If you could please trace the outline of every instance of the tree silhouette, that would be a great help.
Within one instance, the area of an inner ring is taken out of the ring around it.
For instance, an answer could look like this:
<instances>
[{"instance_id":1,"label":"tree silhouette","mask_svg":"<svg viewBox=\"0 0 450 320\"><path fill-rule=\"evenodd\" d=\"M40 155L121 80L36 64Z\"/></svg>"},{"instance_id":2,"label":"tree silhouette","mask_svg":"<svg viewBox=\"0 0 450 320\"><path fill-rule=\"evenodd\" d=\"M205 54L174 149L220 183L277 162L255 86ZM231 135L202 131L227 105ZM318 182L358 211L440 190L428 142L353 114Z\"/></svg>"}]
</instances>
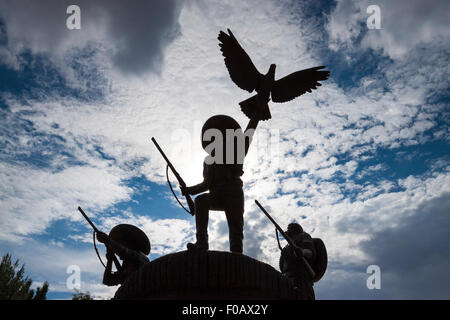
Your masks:
<instances>
[{"instance_id":1,"label":"tree silhouette","mask_svg":"<svg viewBox=\"0 0 450 320\"><path fill-rule=\"evenodd\" d=\"M88 292L84 293L77 290L76 289L76 293L72 295L72 300L95 300L91 297L90 292Z\"/></svg>"},{"instance_id":2,"label":"tree silhouette","mask_svg":"<svg viewBox=\"0 0 450 320\"><path fill-rule=\"evenodd\" d=\"M49 286L48 281L44 282L43 286L36 289L36 292L30 288L32 284L32 280L28 277L24 277L25 269L24 263L19 269L19 262L18 258L13 264L11 255L7 252L2 258L0 265L0 300L46 300L46 296Z\"/></svg>"}]
</instances>

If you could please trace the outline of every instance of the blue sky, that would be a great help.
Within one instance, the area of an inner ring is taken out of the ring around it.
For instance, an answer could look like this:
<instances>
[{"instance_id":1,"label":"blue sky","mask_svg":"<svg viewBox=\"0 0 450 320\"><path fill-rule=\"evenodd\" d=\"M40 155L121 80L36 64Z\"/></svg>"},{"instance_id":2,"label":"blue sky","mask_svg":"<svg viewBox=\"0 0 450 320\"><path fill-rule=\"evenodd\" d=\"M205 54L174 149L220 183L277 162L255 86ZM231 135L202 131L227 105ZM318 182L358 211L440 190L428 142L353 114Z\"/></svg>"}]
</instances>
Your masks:
<instances>
[{"instance_id":1,"label":"blue sky","mask_svg":"<svg viewBox=\"0 0 450 320\"><path fill-rule=\"evenodd\" d=\"M189 185L201 182L203 152L199 140L201 124L213 114L229 114L245 127L247 120L237 105L248 96L230 81L217 42L218 31L230 28L263 74L271 63L277 63L277 78L301 69L325 64L332 75L320 88L284 105L271 104L272 119L260 125L245 164L243 180L246 197L244 253L277 268L279 254L273 228L252 202L257 199L266 206L282 226L298 220L308 232L323 239L330 255L328 273L315 286L317 299L449 299L450 279L446 271L450 265L449 226L450 199L449 96L448 92L449 48L448 1L377 1L381 11L381 30L366 28L368 1L161 1L24 1L0 1L0 254L9 252L26 264L26 270L35 283L50 282L49 298L65 299L74 292L66 288L67 266L78 265L82 272L82 291L89 291L98 298L111 297L116 289L101 286L102 268L93 250L91 230L75 209L80 205L105 232L118 223L134 223L146 232L152 243L151 259L183 249L195 236L195 222L174 201L165 180L165 165L149 138L155 137ZM223 212L210 213L210 249L228 250L228 230ZM66 29L66 6L76 3L82 8L81 30ZM368 265L379 265L382 277L381 290L369 290L366 285Z\"/></svg>"}]
</instances>

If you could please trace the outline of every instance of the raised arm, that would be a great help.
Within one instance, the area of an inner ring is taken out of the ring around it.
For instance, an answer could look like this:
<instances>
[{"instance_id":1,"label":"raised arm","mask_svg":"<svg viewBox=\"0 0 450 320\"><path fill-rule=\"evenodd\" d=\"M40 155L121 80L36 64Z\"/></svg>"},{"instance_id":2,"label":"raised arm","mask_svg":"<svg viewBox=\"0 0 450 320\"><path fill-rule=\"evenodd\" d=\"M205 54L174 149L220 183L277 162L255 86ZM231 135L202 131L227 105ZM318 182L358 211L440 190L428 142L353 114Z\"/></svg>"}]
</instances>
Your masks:
<instances>
[{"instance_id":1,"label":"raised arm","mask_svg":"<svg viewBox=\"0 0 450 320\"><path fill-rule=\"evenodd\" d=\"M245 139L245 155L247 155L248 151L249 148L253 138L253 136L259 122L259 120L257 119L250 119L250 120L246 128L244 133Z\"/></svg>"},{"instance_id":2,"label":"raised arm","mask_svg":"<svg viewBox=\"0 0 450 320\"><path fill-rule=\"evenodd\" d=\"M148 262L148 257L144 254L138 251L130 249L124 246L118 242L111 239L108 235L104 233L99 231L97 234L97 239L106 245L108 249L108 253L112 261L113 254L117 254L122 260L130 260L136 262L140 264Z\"/></svg>"},{"instance_id":3,"label":"raised arm","mask_svg":"<svg viewBox=\"0 0 450 320\"><path fill-rule=\"evenodd\" d=\"M112 264L113 260L111 255L113 254L108 248L107 251L107 255L106 253L107 258L107 262L103 277L103 284L109 286L113 286L117 285L121 283L121 277L119 273L120 272L113 273L112 270Z\"/></svg>"}]
</instances>

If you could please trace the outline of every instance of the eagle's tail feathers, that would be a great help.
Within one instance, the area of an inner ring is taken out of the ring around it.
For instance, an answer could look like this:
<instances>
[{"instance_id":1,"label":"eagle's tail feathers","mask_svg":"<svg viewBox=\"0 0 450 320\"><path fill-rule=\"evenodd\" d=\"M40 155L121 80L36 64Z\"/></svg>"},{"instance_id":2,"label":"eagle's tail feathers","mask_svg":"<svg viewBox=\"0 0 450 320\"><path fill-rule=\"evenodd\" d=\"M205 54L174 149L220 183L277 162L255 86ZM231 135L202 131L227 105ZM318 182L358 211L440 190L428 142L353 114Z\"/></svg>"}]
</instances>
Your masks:
<instances>
[{"instance_id":1,"label":"eagle's tail feathers","mask_svg":"<svg viewBox=\"0 0 450 320\"><path fill-rule=\"evenodd\" d=\"M250 119L266 120L271 119L271 114L268 106L268 102L260 102L258 98L258 94L253 96L245 100L240 102L239 104L241 107L242 112Z\"/></svg>"}]
</instances>

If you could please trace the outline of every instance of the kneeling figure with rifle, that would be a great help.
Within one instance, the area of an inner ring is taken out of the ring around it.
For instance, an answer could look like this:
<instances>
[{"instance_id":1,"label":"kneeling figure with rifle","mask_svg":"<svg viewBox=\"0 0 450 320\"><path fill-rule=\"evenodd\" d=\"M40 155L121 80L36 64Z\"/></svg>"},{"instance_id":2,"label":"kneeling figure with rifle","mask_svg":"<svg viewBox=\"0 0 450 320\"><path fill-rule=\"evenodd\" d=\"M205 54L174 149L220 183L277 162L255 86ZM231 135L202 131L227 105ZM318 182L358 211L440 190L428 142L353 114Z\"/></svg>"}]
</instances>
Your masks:
<instances>
[{"instance_id":1,"label":"kneeling figure with rifle","mask_svg":"<svg viewBox=\"0 0 450 320\"><path fill-rule=\"evenodd\" d=\"M116 226L110 231L109 235L100 231L97 232L97 237L98 241L104 243L107 248L107 254L106 252L107 262L103 279L103 285L112 286L123 284L128 277L144 265L150 262L147 256L150 252L150 241L142 230L132 225L126 224L121 224ZM112 272L112 263L116 253L123 262L121 268L116 272Z\"/></svg>"},{"instance_id":2,"label":"kneeling figure with rifle","mask_svg":"<svg viewBox=\"0 0 450 320\"><path fill-rule=\"evenodd\" d=\"M306 271L304 265L294 251L295 249L292 245L288 244L282 249L279 264L280 270L285 276L293 281L295 287L302 292L302 295L308 299L314 300L315 296L313 288L313 279L310 274ZM308 233L304 232L301 226L297 223L290 223L287 230L285 233L297 247L303 249L303 255L309 265L312 265L316 257L316 251L311 237Z\"/></svg>"},{"instance_id":3,"label":"kneeling figure with rifle","mask_svg":"<svg viewBox=\"0 0 450 320\"><path fill-rule=\"evenodd\" d=\"M308 233L304 232L302 227L297 223L292 223L288 225L288 231L283 231L282 229L259 202L256 199L255 202L261 210L274 225L276 229L284 238L289 243L283 248L279 245L281 252L279 264L281 273L292 281L293 285L300 293L303 299L311 300L315 300L315 296L313 288L313 284L322 278L327 268L327 253L326 248L322 240L318 238L312 238Z\"/></svg>"}]
</instances>

